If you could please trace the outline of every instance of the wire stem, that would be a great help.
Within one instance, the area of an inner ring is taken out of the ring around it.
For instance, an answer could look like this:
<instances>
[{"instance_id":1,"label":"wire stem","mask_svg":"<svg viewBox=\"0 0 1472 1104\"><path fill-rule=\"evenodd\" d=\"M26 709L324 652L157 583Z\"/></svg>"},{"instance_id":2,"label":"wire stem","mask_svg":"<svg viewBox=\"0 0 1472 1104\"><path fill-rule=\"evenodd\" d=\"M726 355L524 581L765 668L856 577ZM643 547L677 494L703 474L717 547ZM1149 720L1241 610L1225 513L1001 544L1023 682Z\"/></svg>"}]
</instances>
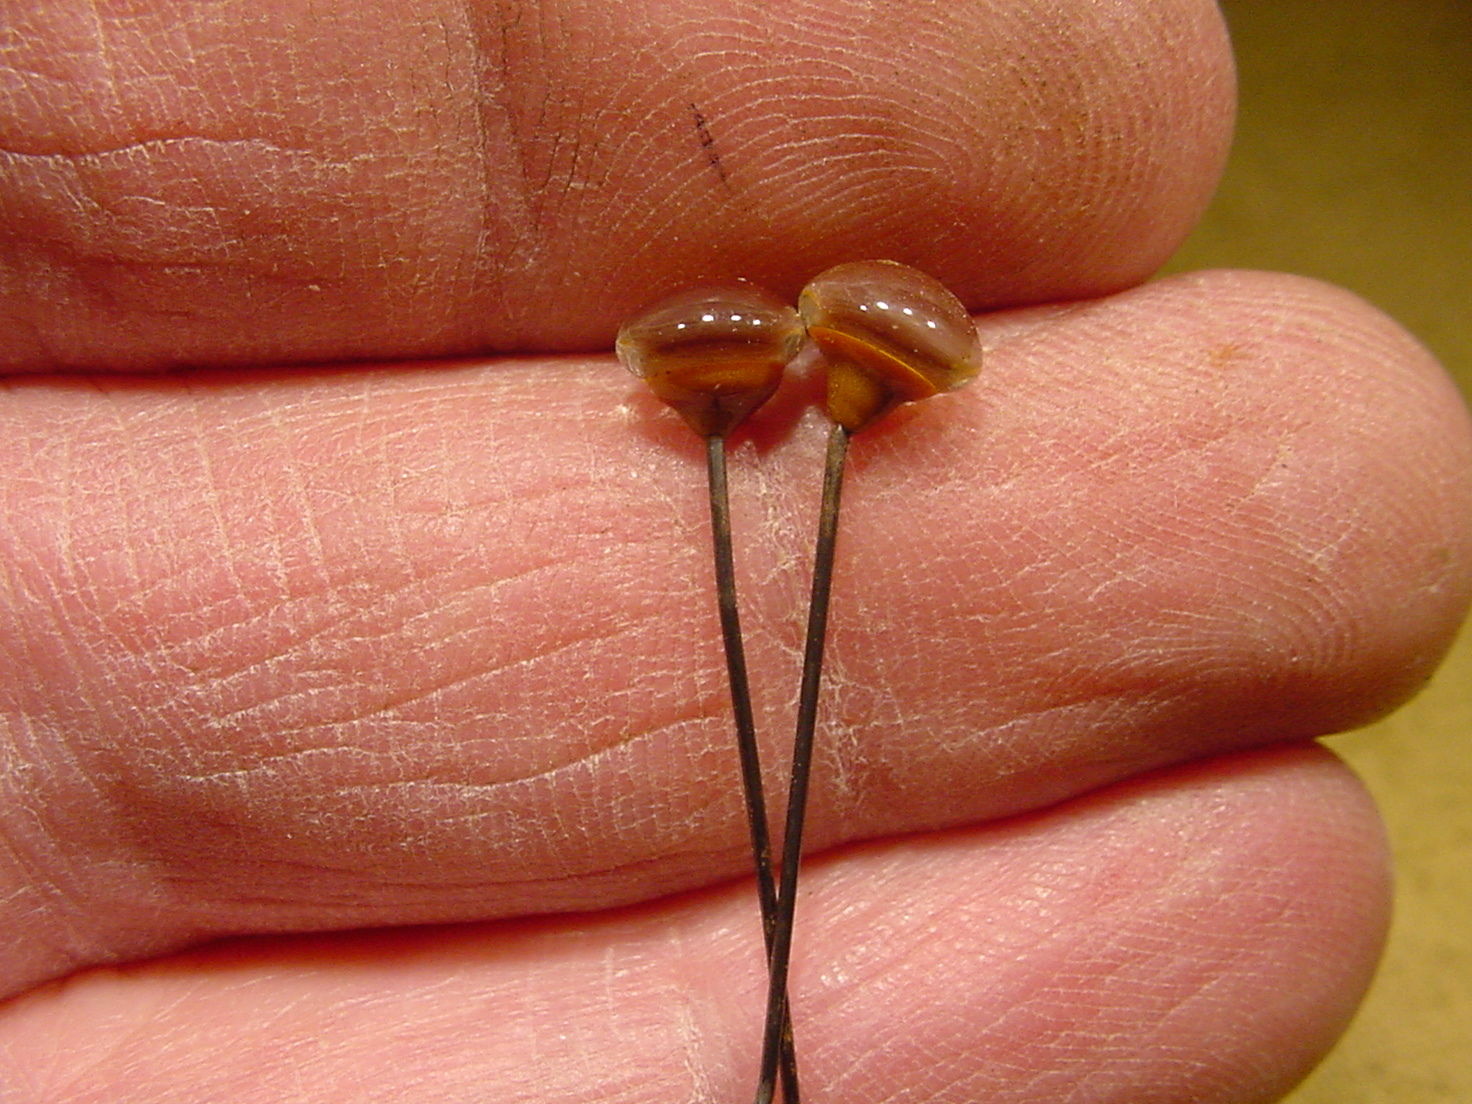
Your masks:
<instances>
[{"instance_id":1,"label":"wire stem","mask_svg":"<svg viewBox=\"0 0 1472 1104\"><path fill-rule=\"evenodd\" d=\"M765 948L769 962L773 948L777 917L777 896L771 864L771 845L757 740L737 601L726 468L725 438L719 434L707 437L707 462L718 605L739 754L744 797L761 912ZM781 1076L786 1104L801 1104L794 1045L784 989L780 1003Z\"/></svg>"},{"instance_id":2,"label":"wire stem","mask_svg":"<svg viewBox=\"0 0 1472 1104\"><path fill-rule=\"evenodd\" d=\"M770 951L768 997L756 1104L772 1104L786 1009L786 994L795 912L797 883L817 715L844 467L850 432L836 423L828 438L823 491L818 530L792 764L774 937Z\"/></svg>"}]
</instances>

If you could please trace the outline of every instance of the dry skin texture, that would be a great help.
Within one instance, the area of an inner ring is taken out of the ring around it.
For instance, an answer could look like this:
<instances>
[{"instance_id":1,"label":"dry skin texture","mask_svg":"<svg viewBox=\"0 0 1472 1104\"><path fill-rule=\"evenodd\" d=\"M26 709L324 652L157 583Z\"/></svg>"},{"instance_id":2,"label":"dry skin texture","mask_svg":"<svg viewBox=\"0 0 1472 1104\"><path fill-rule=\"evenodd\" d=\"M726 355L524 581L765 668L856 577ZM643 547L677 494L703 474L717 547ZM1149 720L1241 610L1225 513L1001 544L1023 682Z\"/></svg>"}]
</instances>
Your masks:
<instances>
[{"instance_id":1,"label":"dry skin texture","mask_svg":"<svg viewBox=\"0 0 1472 1104\"><path fill-rule=\"evenodd\" d=\"M591 0L324 4L300 0L175 8L133 1L101 17L90 4L31 2L12 15L1 116L0 366L108 368L607 347L620 320L652 297L694 280L738 274L792 297L810 275L836 261L883 255L915 264L951 285L973 307L1100 294L1138 281L1164 260L1194 219L1216 176L1230 114L1230 76L1217 15L1205 4L928 3L799 2L775 10L697 0L654 0L611 7Z\"/></svg>"},{"instance_id":2,"label":"dry skin texture","mask_svg":"<svg viewBox=\"0 0 1472 1104\"><path fill-rule=\"evenodd\" d=\"M755 277L785 297L831 262L891 255L942 277L981 317L986 369L971 388L895 414L853 443L809 836L820 856L800 904L792 991L810 1100L1251 1104L1279 1096L1329 1045L1360 997L1383 935L1388 881L1375 813L1339 765L1301 742L1390 710L1424 682L1453 635L1472 589L1472 435L1454 392L1423 350L1352 296L1294 277L1212 272L1138 287L1200 213L1223 155L1231 113L1231 69L1217 13L1207 3L802 5L362 4L75 5L14 4L0 47L0 550L0 993L0 1103L740 1100L753 1079L762 967L748 863L709 569L700 442L604 352L617 322L648 296L698 280ZM739 579L769 781L778 785L793 702L822 430L809 382L791 380L732 445ZM537 355L392 362L489 348Z\"/></svg>"}]
</instances>

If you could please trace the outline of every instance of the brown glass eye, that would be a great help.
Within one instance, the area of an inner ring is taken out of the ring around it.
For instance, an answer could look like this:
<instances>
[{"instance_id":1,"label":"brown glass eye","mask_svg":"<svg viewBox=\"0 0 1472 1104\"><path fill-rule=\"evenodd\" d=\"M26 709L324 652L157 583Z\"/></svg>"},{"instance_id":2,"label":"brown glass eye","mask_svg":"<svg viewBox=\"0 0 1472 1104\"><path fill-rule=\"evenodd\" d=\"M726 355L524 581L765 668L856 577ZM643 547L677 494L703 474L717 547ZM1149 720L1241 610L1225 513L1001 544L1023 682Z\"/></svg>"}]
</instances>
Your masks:
<instances>
[{"instance_id":1,"label":"brown glass eye","mask_svg":"<svg viewBox=\"0 0 1472 1104\"><path fill-rule=\"evenodd\" d=\"M789 1040L787 986L808 789L813 756L845 460L850 436L896 405L957 388L976 376L981 364L981 348L969 315L954 295L932 277L892 261L867 261L839 265L820 274L803 290L798 308L808 334L827 361L827 409L833 424L829 434L799 695L775 920L768 941L768 993L756 1104L772 1104L785 1041Z\"/></svg>"},{"instance_id":2,"label":"brown glass eye","mask_svg":"<svg viewBox=\"0 0 1472 1104\"><path fill-rule=\"evenodd\" d=\"M687 289L665 298L622 325L617 338L617 351L623 363L706 439L708 483L717 598L748 825L766 946L770 954L775 936L778 907L760 759L738 608L726 466L726 434L774 393L784 369L803 343L804 331L796 312L771 294L749 283ZM774 1087L779 1070L786 1104L800 1104L796 1058L784 983L775 1017L772 1067Z\"/></svg>"},{"instance_id":3,"label":"brown glass eye","mask_svg":"<svg viewBox=\"0 0 1472 1104\"><path fill-rule=\"evenodd\" d=\"M661 300L621 326L615 347L623 363L703 436L722 436L773 395L785 367L803 342L803 328L795 311L768 292L752 284L735 284L687 289Z\"/></svg>"},{"instance_id":4,"label":"brown glass eye","mask_svg":"<svg viewBox=\"0 0 1472 1104\"><path fill-rule=\"evenodd\" d=\"M830 418L850 431L858 430L899 403L913 401L962 386L976 375L981 365L981 347L970 318L963 304L940 282L919 271L893 261L876 260L841 264L819 274L802 291L798 309L811 339L823 353L828 365L827 407Z\"/></svg>"}]
</instances>

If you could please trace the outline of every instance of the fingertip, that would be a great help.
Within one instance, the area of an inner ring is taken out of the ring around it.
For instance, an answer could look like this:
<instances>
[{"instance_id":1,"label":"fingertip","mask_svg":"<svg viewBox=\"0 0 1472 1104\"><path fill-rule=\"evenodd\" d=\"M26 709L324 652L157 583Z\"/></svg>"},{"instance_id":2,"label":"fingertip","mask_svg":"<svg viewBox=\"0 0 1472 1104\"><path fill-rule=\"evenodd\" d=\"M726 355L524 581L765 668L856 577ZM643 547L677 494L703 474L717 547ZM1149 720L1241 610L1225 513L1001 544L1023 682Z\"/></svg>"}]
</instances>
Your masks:
<instances>
[{"instance_id":1,"label":"fingertip","mask_svg":"<svg viewBox=\"0 0 1472 1104\"><path fill-rule=\"evenodd\" d=\"M0 182L13 223L0 370L121 370L608 348L620 321L656 293L711 279L747 277L788 295L833 262L890 256L935 274L975 308L1102 294L1141 281L1167 257L1204 207L1226 154L1235 92L1222 15L1207 0L1156 0L1124 4L925 0L892 7L841 0L718 12L700 0L619 5L547 0L507 17L502 5L437 3L326 10L310 21L230 0L189 25L192 48L159 48L182 33L165 10L80 20L65 9L37 11L13 70L22 156Z\"/></svg>"},{"instance_id":2,"label":"fingertip","mask_svg":"<svg viewBox=\"0 0 1472 1104\"><path fill-rule=\"evenodd\" d=\"M801 1062L816 1099L986 1100L1046 1104L1087 1092L1123 1100L1163 1099L1235 1104L1277 1099L1323 1055L1360 999L1383 941L1386 913L1383 834L1361 787L1322 750L1295 746L1176 768L1008 822L853 847L814 862L805 885L793 1009ZM0 1051L13 1058L18 1084L36 1089L17 1104L62 1099L78 1088L149 1101L222 1092L234 1099L338 1101L368 1080L384 1093L568 1103L622 1094L630 1100L735 1099L753 1083L762 978L759 920L746 884L674 897L640 907L542 922L228 943L122 971L101 971L14 1000L0 1017Z\"/></svg>"}]
</instances>

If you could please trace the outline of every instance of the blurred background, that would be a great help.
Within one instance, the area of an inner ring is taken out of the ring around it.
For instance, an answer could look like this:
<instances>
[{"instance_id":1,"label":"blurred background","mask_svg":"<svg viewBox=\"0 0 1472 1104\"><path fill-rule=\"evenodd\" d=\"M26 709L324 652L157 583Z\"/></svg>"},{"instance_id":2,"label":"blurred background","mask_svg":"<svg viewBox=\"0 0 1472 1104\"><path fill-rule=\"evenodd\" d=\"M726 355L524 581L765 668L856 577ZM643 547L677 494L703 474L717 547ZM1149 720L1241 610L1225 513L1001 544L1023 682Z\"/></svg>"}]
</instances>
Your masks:
<instances>
[{"instance_id":1,"label":"blurred background","mask_svg":"<svg viewBox=\"0 0 1472 1104\"><path fill-rule=\"evenodd\" d=\"M1401 321L1435 353L1472 398L1472 0L1223 0L1237 48L1242 93L1237 142L1219 194L1200 228L1173 260L1167 271L1223 266L1277 269L1319 277L1355 291ZM1384 722L1328 741L1363 777L1384 810L1398 864L1397 912L1386 957L1367 1002L1337 1050L1288 1100L1296 1104L1472 1104L1472 677L1472 631L1467 631L1433 682L1418 698Z\"/></svg>"}]
</instances>

